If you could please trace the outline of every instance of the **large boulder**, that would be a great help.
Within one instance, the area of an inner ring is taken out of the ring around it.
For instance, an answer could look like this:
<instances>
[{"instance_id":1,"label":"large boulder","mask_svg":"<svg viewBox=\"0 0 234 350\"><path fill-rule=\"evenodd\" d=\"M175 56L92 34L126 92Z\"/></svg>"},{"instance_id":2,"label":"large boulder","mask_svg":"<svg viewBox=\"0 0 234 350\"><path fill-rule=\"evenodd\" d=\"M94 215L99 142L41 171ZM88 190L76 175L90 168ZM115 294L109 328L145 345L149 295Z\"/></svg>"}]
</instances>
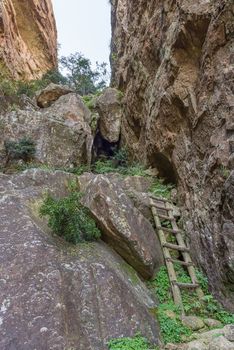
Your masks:
<instances>
[{"instance_id":1,"label":"large boulder","mask_svg":"<svg viewBox=\"0 0 234 350\"><path fill-rule=\"evenodd\" d=\"M47 87L38 92L36 97L37 105L42 108L45 108L50 106L60 97L69 93L73 92L73 90L67 86L50 83Z\"/></svg>"},{"instance_id":2,"label":"large boulder","mask_svg":"<svg viewBox=\"0 0 234 350\"><path fill-rule=\"evenodd\" d=\"M100 132L103 138L107 141L111 143L115 143L119 141L120 135L121 126L122 110L120 101L121 99L120 92L114 88L107 88L102 95L98 98L96 102L96 106L98 113L100 117L99 122L99 126Z\"/></svg>"},{"instance_id":3,"label":"large boulder","mask_svg":"<svg viewBox=\"0 0 234 350\"><path fill-rule=\"evenodd\" d=\"M156 269L160 267L163 263L162 253L160 247L157 235L151 224L140 212L133 204L122 188L118 183L103 175L97 175L90 181L83 198L83 203L92 213L102 230L104 240L109 244L132 266L145 278L149 278L153 276Z\"/></svg>"},{"instance_id":4,"label":"large boulder","mask_svg":"<svg viewBox=\"0 0 234 350\"><path fill-rule=\"evenodd\" d=\"M69 93L58 98L49 108L25 110L17 109L13 111L0 115L0 123L2 136L0 142L0 160L2 157L2 165L5 162L4 157L4 142L10 140L17 141L24 137L32 139L35 143L36 149L35 161L55 167L60 167L77 166L81 164L85 164L90 163L91 157L91 151L93 139L90 126L90 113L79 96L73 93Z\"/></svg>"},{"instance_id":5,"label":"large boulder","mask_svg":"<svg viewBox=\"0 0 234 350\"><path fill-rule=\"evenodd\" d=\"M66 183L77 177L59 171L52 173L46 171L33 169L14 176L0 175L0 208L1 218L0 222L1 266L0 293L0 327L1 331L0 344L1 349L29 350L33 349L42 350L48 349L101 350L107 349L107 340L124 336L133 336L138 330L151 341L158 344L158 327L154 314L156 304L149 292L132 268L125 262L110 248L101 242L73 246L51 235L45 222L38 217L38 210L43 194L48 190L55 196L63 196L67 191Z\"/></svg>"}]
</instances>

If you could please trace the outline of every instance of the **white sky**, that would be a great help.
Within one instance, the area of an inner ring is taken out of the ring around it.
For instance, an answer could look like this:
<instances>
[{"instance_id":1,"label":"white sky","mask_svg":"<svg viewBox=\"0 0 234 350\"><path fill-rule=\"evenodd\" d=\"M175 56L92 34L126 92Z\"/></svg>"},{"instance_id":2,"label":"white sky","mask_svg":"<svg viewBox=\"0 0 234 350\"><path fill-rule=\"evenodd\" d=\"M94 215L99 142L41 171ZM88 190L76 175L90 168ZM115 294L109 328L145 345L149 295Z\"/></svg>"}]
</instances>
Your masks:
<instances>
[{"instance_id":1,"label":"white sky","mask_svg":"<svg viewBox=\"0 0 234 350\"><path fill-rule=\"evenodd\" d=\"M110 9L109 0L52 0L57 24L58 34L58 41L61 46L59 54L66 56L77 51L83 53L85 57L90 59L92 63L99 62L105 62L109 63L109 50L111 34L110 15Z\"/></svg>"}]
</instances>

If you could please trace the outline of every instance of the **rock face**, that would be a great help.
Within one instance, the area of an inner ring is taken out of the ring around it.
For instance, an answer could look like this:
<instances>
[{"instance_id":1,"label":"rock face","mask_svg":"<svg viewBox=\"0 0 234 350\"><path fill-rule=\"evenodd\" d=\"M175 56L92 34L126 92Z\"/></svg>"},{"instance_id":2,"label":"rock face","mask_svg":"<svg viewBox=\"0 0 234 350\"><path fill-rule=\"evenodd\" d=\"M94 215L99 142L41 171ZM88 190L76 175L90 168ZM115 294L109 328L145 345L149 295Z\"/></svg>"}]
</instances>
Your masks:
<instances>
[{"instance_id":1,"label":"rock face","mask_svg":"<svg viewBox=\"0 0 234 350\"><path fill-rule=\"evenodd\" d=\"M85 194L82 200L83 204L90 210L102 230L105 241L109 244L139 273L145 278L149 278L153 276L157 268L163 265L163 259L158 238L150 222L134 207L133 203L118 184L102 174L94 177L87 186Z\"/></svg>"},{"instance_id":2,"label":"rock face","mask_svg":"<svg viewBox=\"0 0 234 350\"><path fill-rule=\"evenodd\" d=\"M3 67L16 79L35 79L40 77L49 70L55 68L57 64L57 34L56 27L51 0L44 0L40 1L34 0L5 0L0 2L0 61Z\"/></svg>"},{"instance_id":3,"label":"rock face","mask_svg":"<svg viewBox=\"0 0 234 350\"><path fill-rule=\"evenodd\" d=\"M96 108L98 112L99 116L99 127L101 135L105 140L111 143L115 143L119 141L121 125L122 111L120 100L120 92L113 88L107 88L101 96L97 99L96 104Z\"/></svg>"},{"instance_id":4,"label":"rock face","mask_svg":"<svg viewBox=\"0 0 234 350\"><path fill-rule=\"evenodd\" d=\"M193 258L209 277L210 287L218 299L230 310L234 311L234 292L233 227L234 210L233 205L233 154L234 131L232 83L233 78L232 51L234 34L233 17L234 5L232 0L205 1L201 0L195 2L191 0L171 1L138 0L133 2L125 0L112 0L112 65L113 69L112 80L116 87L124 92L123 120L121 130L121 140L134 157L158 169L160 175L169 181L178 183L180 203L186 208L184 219L190 238Z\"/></svg>"},{"instance_id":5,"label":"rock face","mask_svg":"<svg viewBox=\"0 0 234 350\"><path fill-rule=\"evenodd\" d=\"M107 341L112 338L124 336L133 336L138 330L155 343L158 344L158 328L153 311L155 307L155 303L145 286L138 277L133 269L122 260L111 248L100 242L75 246L68 245L60 239L52 236L48 230L46 223L39 218L38 211L44 192L48 190L56 197L60 197L66 194L67 190L66 184L70 180L75 180L75 176L60 172L51 173L47 171L33 169L14 176L0 175L0 242L1 246L0 313L0 327L1 331L0 348L5 350L10 349L25 350L38 349L51 349L62 350L67 349L82 350L107 349Z\"/></svg>"},{"instance_id":6,"label":"rock face","mask_svg":"<svg viewBox=\"0 0 234 350\"><path fill-rule=\"evenodd\" d=\"M32 139L36 145L36 152L35 161L44 164L56 167L67 167L78 166L82 164L89 164L91 159L91 151L93 139L90 126L91 119L90 112L84 104L79 96L73 93L69 93L58 98L50 107L41 109L31 105L30 109L18 109L0 116L1 131L3 135L0 140L0 162L3 167L5 160L5 149L4 142L9 140L18 141L24 137Z\"/></svg>"}]
</instances>

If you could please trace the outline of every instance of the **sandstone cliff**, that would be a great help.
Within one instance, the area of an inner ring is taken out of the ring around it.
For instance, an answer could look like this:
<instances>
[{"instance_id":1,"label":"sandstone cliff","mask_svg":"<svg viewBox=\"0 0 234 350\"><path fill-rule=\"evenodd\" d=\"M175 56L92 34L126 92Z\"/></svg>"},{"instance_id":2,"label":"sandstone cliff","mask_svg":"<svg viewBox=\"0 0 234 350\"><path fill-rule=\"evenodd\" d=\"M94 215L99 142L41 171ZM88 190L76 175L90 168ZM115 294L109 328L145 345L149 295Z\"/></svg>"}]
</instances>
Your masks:
<instances>
[{"instance_id":1,"label":"sandstone cliff","mask_svg":"<svg viewBox=\"0 0 234 350\"><path fill-rule=\"evenodd\" d=\"M17 79L36 79L49 70L53 69L57 63L57 36L56 27L51 0L5 0L0 2L0 56L1 70L3 69L10 72L13 77Z\"/></svg>"},{"instance_id":2,"label":"sandstone cliff","mask_svg":"<svg viewBox=\"0 0 234 350\"><path fill-rule=\"evenodd\" d=\"M148 164L158 168L160 175L170 181L178 184L180 202L186 209L184 219L188 231L194 258L207 274L213 291L227 308L234 310L234 225L233 221L234 211L233 205L234 201L233 146L234 139L233 100L232 89L233 77L232 52L234 32L233 18L234 5L232 0L219 0L215 1L205 0L163 0L158 1L152 0L112 0L112 83L125 93L125 104L121 139L131 152L132 156Z\"/></svg>"}]
</instances>

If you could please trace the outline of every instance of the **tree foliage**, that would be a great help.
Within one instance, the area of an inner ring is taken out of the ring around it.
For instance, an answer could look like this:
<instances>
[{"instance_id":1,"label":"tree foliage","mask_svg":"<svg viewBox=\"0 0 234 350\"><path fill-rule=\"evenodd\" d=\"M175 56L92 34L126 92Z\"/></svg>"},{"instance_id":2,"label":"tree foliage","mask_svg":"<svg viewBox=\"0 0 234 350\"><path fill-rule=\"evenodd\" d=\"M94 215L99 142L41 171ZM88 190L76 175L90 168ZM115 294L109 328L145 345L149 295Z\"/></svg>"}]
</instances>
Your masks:
<instances>
[{"instance_id":1,"label":"tree foliage","mask_svg":"<svg viewBox=\"0 0 234 350\"><path fill-rule=\"evenodd\" d=\"M76 90L76 92L83 96L85 95L92 94L105 87L107 79L107 63L100 63L96 62L96 67L93 69L91 65L91 61L89 59L85 58L83 54L77 52L74 54L72 54L67 57L63 56L60 60L60 64L66 75L68 85L69 85Z\"/></svg>"}]
</instances>

